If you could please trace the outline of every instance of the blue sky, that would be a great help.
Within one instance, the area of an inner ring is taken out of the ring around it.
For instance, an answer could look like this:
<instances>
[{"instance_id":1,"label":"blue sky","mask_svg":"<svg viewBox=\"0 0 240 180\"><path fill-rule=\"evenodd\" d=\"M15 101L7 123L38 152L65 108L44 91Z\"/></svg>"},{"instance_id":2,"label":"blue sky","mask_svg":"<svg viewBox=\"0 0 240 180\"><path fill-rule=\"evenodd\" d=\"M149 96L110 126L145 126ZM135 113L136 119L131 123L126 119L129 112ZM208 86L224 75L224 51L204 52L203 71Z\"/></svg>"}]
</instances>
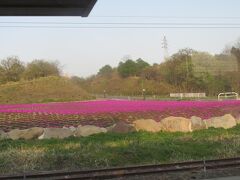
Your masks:
<instances>
[{"instance_id":1,"label":"blue sky","mask_svg":"<svg viewBox=\"0 0 240 180\"><path fill-rule=\"evenodd\" d=\"M0 59L14 55L19 56L20 59L26 63L34 59L58 60L63 66L63 71L71 75L87 76L97 72L99 68L106 64L116 66L123 57L127 55L135 59L140 57L146 60L150 63L159 63L163 61L163 52L161 42L165 34L169 44L169 53L171 54L178 51L179 49L188 47L202 51L207 51L211 53L220 53L227 44L231 44L240 37L240 29L81 29L47 28L18 28L0 27ZM29 21L34 22L61 22L70 23L74 22L95 23L118 22L131 23L136 22L155 23L159 22L164 23L240 23L240 18L232 19L211 19L207 18L201 19L182 19L131 17L100 17L103 16L155 16L166 17L170 16L175 17L240 17L240 0L234 0L172 0L98 0L89 18L69 17L0 17L0 26L9 25L13 26L18 24L4 24L1 22L25 22Z\"/></svg>"}]
</instances>

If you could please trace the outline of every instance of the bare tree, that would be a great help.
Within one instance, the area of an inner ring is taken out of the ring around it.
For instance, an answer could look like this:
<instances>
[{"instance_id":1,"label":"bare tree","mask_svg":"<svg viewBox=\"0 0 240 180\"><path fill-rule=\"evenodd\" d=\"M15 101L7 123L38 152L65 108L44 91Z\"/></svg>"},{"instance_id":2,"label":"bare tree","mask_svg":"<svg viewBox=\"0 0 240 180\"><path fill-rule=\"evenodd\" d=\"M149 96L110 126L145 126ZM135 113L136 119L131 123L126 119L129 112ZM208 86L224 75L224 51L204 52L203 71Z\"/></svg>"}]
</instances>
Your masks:
<instances>
[{"instance_id":1,"label":"bare tree","mask_svg":"<svg viewBox=\"0 0 240 180\"><path fill-rule=\"evenodd\" d=\"M23 73L25 69L24 63L20 61L18 57L14 56L13 56L5 59L1 60L0 65L0 81L4 83L6 82L13 81L18 81L20 80Z\"/></svg>"},{"instance_id":2,"label":"bare tree","mask_svg":"<svg viewBox=\"0 0 240 180\"><path fill-rule=\"evenodd\" d=\"M61 71L60 67L58 62L50 62L43 60L35 60L33 61L27 65L26 69L24 73L24 79L25 79L29 80L38 78L42 77L53 76L59 76Z\"/></svg>"}]
</instances>

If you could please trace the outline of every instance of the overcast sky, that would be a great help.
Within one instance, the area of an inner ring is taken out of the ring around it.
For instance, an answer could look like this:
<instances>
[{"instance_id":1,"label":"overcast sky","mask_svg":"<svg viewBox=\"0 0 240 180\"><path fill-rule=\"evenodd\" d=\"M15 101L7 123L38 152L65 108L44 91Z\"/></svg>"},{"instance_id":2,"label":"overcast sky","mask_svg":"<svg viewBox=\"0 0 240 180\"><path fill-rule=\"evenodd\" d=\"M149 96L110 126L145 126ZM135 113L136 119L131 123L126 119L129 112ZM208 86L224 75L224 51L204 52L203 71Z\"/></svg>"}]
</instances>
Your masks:
<instances>
[{"instance_id":1,"label":"overcast sky","mask_svg":"<svg viewBox=\"0 0 240 180\"><path fill-rule=\"evenodd\" d=\"M240 37L240 28L216 29L141 29L104 29L56 28L24 28L2 27L5 26L29 26L29 24L20 24L12 22L34 22L95 23L104 23L108 22L123 23L218 23L227 23L240 24L240 0L234 0L154 0L98 0L89 18L71 17L50 17L46 18L39 17L35 18L17 17L0 17L0 59L15 55L26 63L34 59L58 60L63 66L64 71L70 75L88 76L97 72L99 68L106 64L116 66L122 58L126 55L136 59L141 57L151 63L160 63L163 59L163 50L161 47L163 36L166 35L169 46L169 53L171 54L182 48L189 47L196 50L205 51L212 53L220 53L227 44L231 44ZM193 17L225 17L222 19L217 19L205 18L201 19ZM111 17L113 16L153 16L151 17ZM64 24L59 26L71 27L76 25ZM39 26L39 24L30 24L30 26ZM174 20L168 16L179 18ZM187 18L179 19L181 17L191 17L186 19ZM163 19L158 17L169 17ZM232 17L236 17L228 19L226 17ZM90 25L81 25L85 27ZM118 25L122 27L127 25ZM102 25L93 25L96 26L104 26Z\"/></svg>"}]
</instances>

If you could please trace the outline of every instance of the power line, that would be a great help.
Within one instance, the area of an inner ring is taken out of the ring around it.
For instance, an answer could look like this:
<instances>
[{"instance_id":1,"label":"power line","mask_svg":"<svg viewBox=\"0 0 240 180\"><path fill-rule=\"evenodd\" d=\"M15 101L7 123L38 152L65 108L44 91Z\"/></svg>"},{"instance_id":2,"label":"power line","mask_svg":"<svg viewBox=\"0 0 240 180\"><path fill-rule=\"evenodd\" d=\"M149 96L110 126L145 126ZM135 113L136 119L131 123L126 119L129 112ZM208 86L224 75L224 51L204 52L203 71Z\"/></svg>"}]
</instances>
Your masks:
<instances>
[{"instance_id":1,"label":"power line","mask_svg":"<svg viewBox=\"0 0 240 180\"><path fill-rule=\"evenodd\" d=\"M0 26L0 28L42 28L64 29L240 29L240 26L81 26L83 27L77 26Z\"/></svg>"},{"instance_id":2,"label":"power line","mask_svg":"<svg viewBox=\"0 0 240 180\"><path fill-rule=\"evenodd\" d=\"M230 17L232 16L226 17L228 16L201 16L203 17L199 16L195 16L191 17L187 16L181 16L183 17L179 16L140 16L129 15L125 16L89 16L89 18L145 18L162 19L240 19L240 17L234 16Z\"/></svg>"},{"instance_id":3,"label":"power line","mask_svg":"<svg viewBox=\"0 0 240 180\"><path fill-rule=\"evenodd\" d=\"M111 22L107 23L103 22L92 22L88 23L76 22L37 22L29 21L23 22L25 21L19 22L14 22L0 21L0 24L42 24L65 25L186 25L193 26L191 25L198 26L240 26L240 23L174 23L156 22L145 23L139 22L118 22L120 23Z\"/></svg>"}]
</instances>

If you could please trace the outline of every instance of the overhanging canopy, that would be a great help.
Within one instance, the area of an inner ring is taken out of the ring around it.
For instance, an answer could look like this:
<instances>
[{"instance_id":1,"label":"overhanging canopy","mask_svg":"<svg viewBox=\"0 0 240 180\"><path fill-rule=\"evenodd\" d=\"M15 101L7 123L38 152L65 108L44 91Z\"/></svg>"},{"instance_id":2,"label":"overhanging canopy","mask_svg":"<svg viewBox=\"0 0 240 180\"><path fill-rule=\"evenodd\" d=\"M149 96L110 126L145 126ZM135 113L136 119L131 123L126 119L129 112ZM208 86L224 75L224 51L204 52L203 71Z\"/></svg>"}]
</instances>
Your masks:
<instances>
[{"instance_id":1,"label":"overhanging canopy","mask_svg":"<svg viewBox=\"0 0 240 180\"><path fill-rule=\"evenodd\" d=\"M87 17L91 11L97 1L98 0L0 0L0 16L78 16Z\"/></svg>"}]
</instances>

